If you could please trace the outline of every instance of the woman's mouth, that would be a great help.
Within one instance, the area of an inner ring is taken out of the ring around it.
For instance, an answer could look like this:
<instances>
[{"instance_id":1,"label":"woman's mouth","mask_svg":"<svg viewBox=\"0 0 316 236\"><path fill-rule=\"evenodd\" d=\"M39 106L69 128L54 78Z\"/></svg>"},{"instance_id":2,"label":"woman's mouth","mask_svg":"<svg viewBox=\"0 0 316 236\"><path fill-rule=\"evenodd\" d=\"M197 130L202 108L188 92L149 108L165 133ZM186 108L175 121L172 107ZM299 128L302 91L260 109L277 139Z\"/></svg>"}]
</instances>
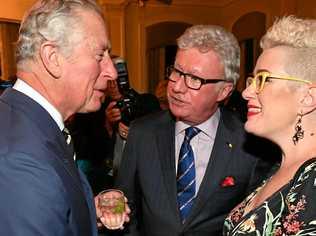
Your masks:
<instances>
[{"instance_id":1,"label":"woman's mouth","mask_svg":"<svg viewBox=\"0 0 316 236\"><path fill-rule=\"evenodd\" d=\"M262 110L261 107L260 107L253 105L249 105L247 106L248 108L247 117L253 116L258 114L261 113Z\"/></svg>"}]
</instances>

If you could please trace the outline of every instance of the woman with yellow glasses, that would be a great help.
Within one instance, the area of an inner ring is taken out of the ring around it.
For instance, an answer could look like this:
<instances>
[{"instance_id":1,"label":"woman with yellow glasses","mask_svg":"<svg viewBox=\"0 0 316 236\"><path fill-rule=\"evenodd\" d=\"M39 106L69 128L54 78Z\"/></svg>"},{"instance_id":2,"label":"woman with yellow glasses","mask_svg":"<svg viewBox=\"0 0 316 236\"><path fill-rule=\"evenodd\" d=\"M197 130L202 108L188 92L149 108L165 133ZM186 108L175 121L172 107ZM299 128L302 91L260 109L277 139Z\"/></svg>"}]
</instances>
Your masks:
<instances>
[{"instance_id":1,"label":"woman with yellow glasses","mask_svg":"<svg viewBox=\"0 0 316 236\"><path fill-rule=\"evenodd\" d=\"M232 211L224 222L224 235L254 235L258 236L277 235L316 235L316 20L304 20L291 16L278 19L261 40L261 46L263 51L258 60L254 70L254 76L247 78L247 86L243 93L243 97L247 100L248 106L247 121L244 128L249 132L268 139L279 145L282 150L282 161L269 178Z\"/></svg>"}]
</instances>

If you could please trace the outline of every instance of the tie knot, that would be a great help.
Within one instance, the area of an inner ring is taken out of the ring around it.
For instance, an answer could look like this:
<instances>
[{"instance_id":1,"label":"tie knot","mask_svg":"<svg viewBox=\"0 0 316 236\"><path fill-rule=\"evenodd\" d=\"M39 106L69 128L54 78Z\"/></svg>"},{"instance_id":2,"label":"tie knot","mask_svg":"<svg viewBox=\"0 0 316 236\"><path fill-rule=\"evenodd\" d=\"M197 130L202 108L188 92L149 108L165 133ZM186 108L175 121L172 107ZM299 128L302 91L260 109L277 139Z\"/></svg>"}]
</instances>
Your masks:
<instances>
[{"instance_id":1,"label":"tie knot","mask_svg":"<svg viewBox=\"0 0 316 236\"><path fill-rule=\"evenodd\" d=\"M192 138L198 134L201 130L199 128L195 127L188 127L185 131L185 139L189 142L190 142Z\"/></svg>"},{"instance_id":2,"label":"tie knot","mask_svg":"<svg viewBox=\"0 0 316 236\"><path fill-rule=\"evenodd\" d=\"M65 138L67 144L69 145L71 141L71 136L69 130L65 127L62 131L63 134Z\"/></svg>"}]
</instances>

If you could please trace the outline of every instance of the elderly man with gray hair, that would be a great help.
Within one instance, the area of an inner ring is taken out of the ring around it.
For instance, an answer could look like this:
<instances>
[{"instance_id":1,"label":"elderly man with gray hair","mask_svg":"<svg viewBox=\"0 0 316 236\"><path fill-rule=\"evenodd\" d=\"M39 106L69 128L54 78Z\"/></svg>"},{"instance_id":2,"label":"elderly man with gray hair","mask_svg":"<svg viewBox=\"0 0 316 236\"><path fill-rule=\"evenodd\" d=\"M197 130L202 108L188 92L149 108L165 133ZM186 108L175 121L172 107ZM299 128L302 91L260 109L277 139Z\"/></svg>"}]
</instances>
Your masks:
<instances>
[{"instance_id":1,"label":"elderly man with gray hair","mask_svg":"<svg viewBox=\"0 0 316 236\"><path fill-rule=\"evenodd\" d=\"M94 111L100 108L106 87L107 81L116 79L117 75L109 54L110 50L110 44L107 31L101 11L94 0L43 0L35 3L25 16L21 24L17 46L16 58L17 62L17 80L13 88L9 88L0 96L0 190L1 214L0 229L1 235L7 235L84 236L97 235L95 210L92 193L85 177L76 167L74 160L75 157L70 136L64 128L64 121L76 112L87 112Z\"/></svg>"}]
</instances>

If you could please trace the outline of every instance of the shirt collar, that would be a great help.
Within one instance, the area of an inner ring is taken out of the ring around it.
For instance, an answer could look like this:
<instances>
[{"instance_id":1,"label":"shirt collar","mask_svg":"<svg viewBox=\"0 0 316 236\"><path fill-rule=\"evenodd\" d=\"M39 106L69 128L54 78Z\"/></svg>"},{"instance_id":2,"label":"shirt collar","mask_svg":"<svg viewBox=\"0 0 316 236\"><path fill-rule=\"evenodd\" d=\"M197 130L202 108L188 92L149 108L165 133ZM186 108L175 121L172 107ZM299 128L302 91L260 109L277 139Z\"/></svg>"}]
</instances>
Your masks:
<instances>
[{"instance_id":1,"label":"shirt collar","mask_svg":"<svg viewBox=\"0 0 316 236\"><path fill-rule=\"evenodd\" d=\"M198 128L202 131L202 132L210 138L215 139L216 132L219 122L221 113L219 108L216 111L210 118L203 122L197 125L194 126ZM180 133L184 133L186 128L190 127L191 126L187 124L182 121L177 121L175 125L175 132L176 136L180 134Z\"/></svg>"},{"instance_id":2,"label":"shirt collar","mask_svg":"<svg viewBox=\"0 0 316 236\"><path fill-rule=\"evenodd\" d=\"M21 79L17 79L13 87L16 90L26 95L31 98L44 108L51 116L57 124L61 130L65 129L64 128L64 124L62 116L58 110L52 105L48 102L46 98L45 98L39 93L29 85Z\"/></svg>"}]
</instances>

